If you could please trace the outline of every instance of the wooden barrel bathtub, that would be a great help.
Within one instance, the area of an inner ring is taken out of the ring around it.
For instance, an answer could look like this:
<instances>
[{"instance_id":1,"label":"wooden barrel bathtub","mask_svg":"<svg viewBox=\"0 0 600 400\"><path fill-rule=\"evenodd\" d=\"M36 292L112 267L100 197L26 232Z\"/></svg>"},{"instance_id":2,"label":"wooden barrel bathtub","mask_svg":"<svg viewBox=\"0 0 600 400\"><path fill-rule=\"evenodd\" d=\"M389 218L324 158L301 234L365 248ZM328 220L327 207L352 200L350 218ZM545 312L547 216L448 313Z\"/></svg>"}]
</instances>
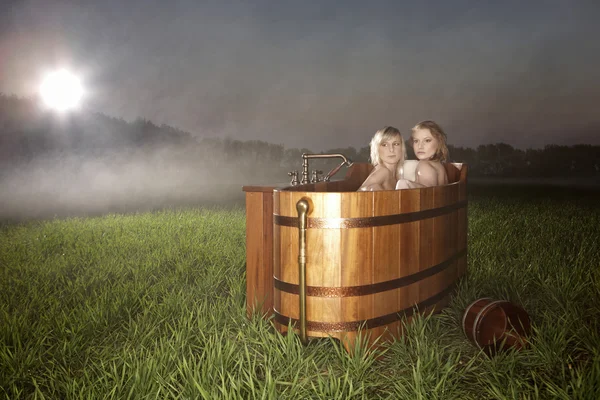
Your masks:
<instances>
[{"instance_id":1,"label":"wooden barrel bathtub","mask_svg":"<svg viewBox=\"0 0 600 400\"><path fill-rule=\"evenodd\" d=\"M309 205L306 234L306 332L309 337L331 336L341 339L348 350L352 348L359 332L368 343L401 335L401 318L410 317L417 310L421 313L439 310L447 304L457 281L467 270L467 221L466 164L446 164L450 183L442 186L418 189L365 192L355 192L372 168L367 164L355 164L349 170L344 180L273 189L273 223L272 227L273 283L272 304L276 330L286 332L289 325L299 328L299 219L296 204L301 199L307 200Z\"/></svg>"}]
</instances>

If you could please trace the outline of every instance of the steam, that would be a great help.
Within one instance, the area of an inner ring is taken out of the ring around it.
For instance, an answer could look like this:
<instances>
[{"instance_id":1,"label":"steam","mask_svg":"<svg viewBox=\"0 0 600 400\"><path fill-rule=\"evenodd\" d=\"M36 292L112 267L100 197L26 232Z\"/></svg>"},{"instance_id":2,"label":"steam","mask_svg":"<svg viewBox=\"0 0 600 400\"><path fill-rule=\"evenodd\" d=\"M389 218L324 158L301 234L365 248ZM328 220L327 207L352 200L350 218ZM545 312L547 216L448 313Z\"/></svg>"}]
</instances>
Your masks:
<instances>
[{"instance_id":1,"label":"steam","mask_svg":"<svg viewBox=\"0 0 600 400\"><path fill-rule=\"evenodd\" d=\"M134 150L125 150L108 154L89 155L57 154L44 156L9 170L5 168L0 178L0 220L20 220L34 218L99 215L111 212L135 212L169 207L211 205L234 206L243 204L242 185L250 183L244 181L252 171L241 174L235 163L216 165L214 159L202 159L183 148L171 147L165 148L156 147Z\"/></svg>"}]
</instances>

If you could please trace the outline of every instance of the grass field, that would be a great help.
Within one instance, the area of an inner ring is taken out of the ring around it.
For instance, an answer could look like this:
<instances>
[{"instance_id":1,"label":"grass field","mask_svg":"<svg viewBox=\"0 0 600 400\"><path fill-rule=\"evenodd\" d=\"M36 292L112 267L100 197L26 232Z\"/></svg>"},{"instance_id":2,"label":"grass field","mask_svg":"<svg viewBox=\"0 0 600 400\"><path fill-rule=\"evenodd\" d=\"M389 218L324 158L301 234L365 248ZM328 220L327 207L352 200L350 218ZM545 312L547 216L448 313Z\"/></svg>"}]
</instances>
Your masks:
<instances>
[{"instance_id":1,"label":"grass field","mask_svg":"<svg viewBox=\"0 0 600 400\"><path fill-rule=\"evenodd\" d=\"M479 187L471 191L469 210L469 271L448 309L437 315L412 320L404 339L371 353L360 347L350 356L336 340L318 339L302 347L297 336L276 334L267 320L245 318L245 217L243 209L191 208L148 213L4 224L0 226L0 394L3 398L88 399L306 399L520 399L525 398L600 399L600 193L563 190ZM531 316L534 331L528 350L506 353L490 358L476 349L461 332L460 319L466 306L479 296L506 299L523 306Z\"/></svg>"}]
</instances>

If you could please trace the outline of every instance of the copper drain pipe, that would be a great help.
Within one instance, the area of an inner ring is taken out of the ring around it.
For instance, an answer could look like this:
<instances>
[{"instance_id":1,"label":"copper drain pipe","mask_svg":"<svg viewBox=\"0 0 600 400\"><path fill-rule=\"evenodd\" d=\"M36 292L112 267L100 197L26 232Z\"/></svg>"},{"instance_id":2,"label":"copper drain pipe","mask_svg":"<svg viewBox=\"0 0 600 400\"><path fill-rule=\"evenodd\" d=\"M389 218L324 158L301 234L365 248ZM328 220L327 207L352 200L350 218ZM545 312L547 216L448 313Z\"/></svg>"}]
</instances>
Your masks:
<instances>
[{"instance_id":1,"label":"copper drain pipe","mask_svg":"<svg viewBox=\"0 0 600 400\"><path fill-rule=\"evenodd\" d=\"M307 336L306 301L306 240L307 218L309 207L308 202L304 197L297 202L296 207L298 214L299 242L299 254L298 258L299 278L299 309L300 331L300 339L303 344L307 344Z\"/></svg>"}]
</instances>

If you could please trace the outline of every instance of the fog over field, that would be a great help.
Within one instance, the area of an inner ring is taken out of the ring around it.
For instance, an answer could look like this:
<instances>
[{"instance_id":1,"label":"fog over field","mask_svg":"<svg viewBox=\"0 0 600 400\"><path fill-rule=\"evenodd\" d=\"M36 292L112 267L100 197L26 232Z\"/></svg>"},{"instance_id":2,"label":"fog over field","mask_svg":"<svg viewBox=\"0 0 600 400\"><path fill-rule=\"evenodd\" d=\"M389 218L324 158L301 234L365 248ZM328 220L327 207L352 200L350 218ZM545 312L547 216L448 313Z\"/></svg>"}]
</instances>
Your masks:
<instances>
[{"instance_id":1,"label":"fog over field","mask_svg":"<svg viewBox=\"0 0 600 400\"><path fill-rule=\"evenodd\" d=\"M0 220L14 221L58 217L102 215L108 213L131 213L173 207L198 206L244 206L243 185L285 183L290 180L283 169L252 166L249 160L232 163L222 162L224 155L215 153L211 156L200 157L184 148L171 146L167 148L149 148L134 150L113 151L108 154L85 155L65 154L45 155L11 168L3 168L0 174ZM547 186L600 190L600 177L575 178L524 178L470 177L469 185ZM335 178L340 179L344 173L343 169ZM301 160L297 160L299 169Z\"/></svg>"},{"instance_id":2,"label":"fog over field","mask_svg":"<svg viewBox=\"0 0 600 400\"><path fill-rule=\"evenodd\" d=\"M47 155L11 168L4 168L0 176L0 219L21 219L103 214L111 212L133 212L173 206L189 206L207 204L231 205L243 203L242 184L249 184L253 171L247 168L240 170L239 165L222 163L216 168L213 160L198 158L183 148L172 148L163 149L126 150L96 155ZM255 182L260 175L254 172Z\"/></svg>"},{"instance_id":3,"label":"fog over field","mask_svg":"<svg viewBox=\"0 0 600 400\"><path fill-rule=\"evenodd\" d=\"M97 113L87 112L59 115L40 109L36 101L0 95L0 220L16 220L144 211L168 207L214 205L228 206L244 204L243 185L285 185L290 182L289 171L301 171L302 153L316 153L308 148L287 148L282 144L254 140L244 141L230 138L196 137L180 129L142 119L129 122ZM480 145L475 149L449 146L451 160L469 165L469 185L481 183L522 183L530 185L549 184L567 186L600 186L600 146L585 145L563 146L547 146L543 149L520 150L504 143ZM329 149L325 153L341 153L356 163L369 160L369 146L359 148L348 146ZM321 170L325 174L340 164L338 159L310 160L310 171ZM333 179L341 179L347 169L343 168ZM408 159L414 159L413 151L408 151ZM486 181L476 181L482 177L491 178Z\"/></svg>"}]
</instances>

